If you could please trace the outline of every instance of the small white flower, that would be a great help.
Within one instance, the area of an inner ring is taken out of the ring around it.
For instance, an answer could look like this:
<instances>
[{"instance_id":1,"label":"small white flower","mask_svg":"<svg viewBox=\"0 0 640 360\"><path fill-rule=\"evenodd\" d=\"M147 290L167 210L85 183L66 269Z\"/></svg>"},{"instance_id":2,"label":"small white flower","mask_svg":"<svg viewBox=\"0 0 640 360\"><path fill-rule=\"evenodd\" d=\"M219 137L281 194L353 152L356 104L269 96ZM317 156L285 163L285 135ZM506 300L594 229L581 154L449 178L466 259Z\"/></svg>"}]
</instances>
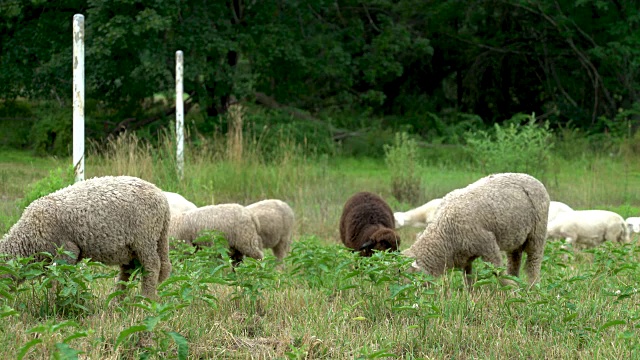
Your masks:
<instances>
[{"instance_id":1,"label":"small white flower","mask_svg":"<svg viewBox=\"0 0 640 360\"><path fill-rule=\"evenodd\" d=\"M618 295L622 292L620 290L616 290L615 293L617 295Z\"/></svg>"},{"instance_id":2,"label":"small white flower","mask_svg":"<svg viewBox=\"0 0 640 360\"><path fill-rule=\"evenodd\" d=\"M415 309L418 309L419 307L420 306L416 303L415 303L411 306Z\"/></svg>"}]
</instances>

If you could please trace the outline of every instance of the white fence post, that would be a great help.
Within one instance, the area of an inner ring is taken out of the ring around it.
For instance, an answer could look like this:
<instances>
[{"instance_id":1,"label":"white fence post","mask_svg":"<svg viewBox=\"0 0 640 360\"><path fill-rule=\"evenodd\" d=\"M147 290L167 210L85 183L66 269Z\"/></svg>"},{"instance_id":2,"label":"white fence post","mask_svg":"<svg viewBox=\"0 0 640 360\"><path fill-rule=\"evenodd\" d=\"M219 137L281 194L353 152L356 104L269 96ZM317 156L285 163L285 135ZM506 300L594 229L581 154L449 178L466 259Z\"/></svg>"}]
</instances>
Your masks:
<instances>
[{"instance_id":1,"label":"white fence post","mask_svg":"<svg viewBox=\"0 0 640 360\"><path fill-rule=\"evenodd\" d=\"M84 73L84 39L85 35L84 28L84 16L76 13L73 17L73 153L72 157L76 182L84 180L84 107L84 94L85 90Z\"/></svg>"},{"instance_id":2,"label":"white fence post","mask_svg":"<svg viewBox=\"0 0 640 360\"><path fill-rule=\"evenodd\" d=\"M177 163L177 169L180 181L183 179L184 171L184 117L183 94L183 52L179 50L176 53L176 137L177 151L176 155Z\"/></svg>"}]
</instances>

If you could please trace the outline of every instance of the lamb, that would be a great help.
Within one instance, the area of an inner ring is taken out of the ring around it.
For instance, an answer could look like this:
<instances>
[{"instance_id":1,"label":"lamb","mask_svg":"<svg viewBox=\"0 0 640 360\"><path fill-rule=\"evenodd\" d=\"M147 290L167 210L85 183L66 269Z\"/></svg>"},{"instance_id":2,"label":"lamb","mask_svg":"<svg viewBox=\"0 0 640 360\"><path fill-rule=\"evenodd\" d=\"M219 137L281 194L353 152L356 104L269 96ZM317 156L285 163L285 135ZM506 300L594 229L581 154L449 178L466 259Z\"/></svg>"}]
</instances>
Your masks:
<instances>
[{"instance_id":1,"label":"lamb","mask_svg":"<svg viewBox=\"0 0 640 360\"><path fill-rule=\"evenodd\" d=\"M235 265L241 260L243 256L248 256L259 260L263 258L262 243L258 231L260 224L257 218L241 204L229 204L209 205L185 212L179 215L172 217L169 232L169 236L187 243L198 248L202 245L193 243L203 231L212 230L221 232L228 242Z\"/></svg>"},{"instance_id":2,"label":"lamb","mask_svg":"<svg viewBox=\"0 0 640 360\"><path fill-rule=\"evenodd\" d=\"M561 202L555 201L550 201L549 213L548 218L548 224L549 224L560 214L573 211L573 209L567 205Z\"/></svg>"},{"instance_id":3,"label":"lamb","mask_svg":"<svg viewBox=\"0 0 640 360\"><path fill-rule=\"evenodd\" d=\"M628 232L629 234L634 233L640 233L640 217L630 217L625 220L628 226Z\"/></svg>"},{"instance_id":4,"label":"lamb","mask_svg":"<svg viewBox=\"0 0 640 360\"><path fill-rule=\"evenodd\" d=\"M293 229L295 219L294 212L288 204L280 200L274 199L266 199L246 206L246 209L250 212L257 218L260 225L258 231L258 235L260 236L263 249L269 248L273 250L275 256L280 262L289 253L292 242Z\"/></svg>"},{"instance_id":5,"label":"lamb","mask_svg":"<svg viewBox=\"0 0 640 360\"><path fill-rule=\"evenodd\" d=\"M394 220L392 211L388 204L378 195L368 192L358 192L348 199L344 206L340 221L340 237L343 244L347 247L360 252L360 256L371 256L374 250L378 250L383 251L389 249L396 252L400 243L400 239L394 228Z\"/></svg>"},{"instance_id":6,"label":"lamb","mask_svg":"<svg viewBox=\"0 0 640 360\"><path fill-rule=\"evenodd\" d=\"M621 216L614 212L603 210L579 210L560 214L553 222L548 225L547 233L548 237L555 238L566 238L566 242L572 244L577 248L586 248L598 246L605 241L628 242L630 241L626 222Z\"/></svg>"},{"instance_id":7,"label":"lamb","mask_svg":"<svg viewBox=\"0 0 640 360\"><path fill-rule=\"evenodd\" d=\"M446 269L454 267L464 269L467 285L472 285L472 261L479 257L495 266L502 266L501 250L507 252L507 274L518 277L523 252L527 253L526 271L529 283L533 284L539 280L541 264L544 252L546 229L549 206L549 196L543 184L530 175L517 173L503 173L487 176L464 188L452 191L444 197L435 220L427 226L413 245L402 253L407 256L415 259L409 271L413 272L421 269L434 276L441 276ZM504 284L514 284L509 280L500 280Z\"/></svg>"},{"instance_id":8,"label":"lamb","mask_svg":"<svg viewBox=\"0 0 640 360\"><path fill-rule=\"evenodd\" d=\"M442 202L442 198L436 198L417 208L404 212L396 212L393 214L396 222L396 228L400 228L406 226L411 226L421 228L423 228L435 218L436 211Z\"/></svg>"},{"instance_id":9,"label":"lamb","mask_svg":"<svg viewBox=\"0 0 640 360\"><path fill-rule=\"evenodd\" d=\"M68 263L74 264L85 258L111 265L120 265L119 280L128 281L136 260L145 268L142 277L142 294L149 298L156 298L156 286L170 275L171 267L169 257L168 232L170 220L169 205L161 190L151 183L138 178L126 176L104 176L79 182L33 201L24 211L18 222L13 225L0 243L0 253L15 257L28 257L43 251L55 255L60 246L74 257L64 256ZM124 290L126 285L119 283L118 288ZM38 261L44 258L36 256Z\"/></svg>"},{"instance_id":10,"label":"lamb","mask_svg":"<svg viewBox=\"0 0 640 360\"><path fill-rule=\"evenodd\" d=\"M169 204L172 216L174 216L187 211L192 210L197 208L197 206L185 198L181 195L176 193L164 191L163 192L167 199Z\"/></svg>"}]
</instances>

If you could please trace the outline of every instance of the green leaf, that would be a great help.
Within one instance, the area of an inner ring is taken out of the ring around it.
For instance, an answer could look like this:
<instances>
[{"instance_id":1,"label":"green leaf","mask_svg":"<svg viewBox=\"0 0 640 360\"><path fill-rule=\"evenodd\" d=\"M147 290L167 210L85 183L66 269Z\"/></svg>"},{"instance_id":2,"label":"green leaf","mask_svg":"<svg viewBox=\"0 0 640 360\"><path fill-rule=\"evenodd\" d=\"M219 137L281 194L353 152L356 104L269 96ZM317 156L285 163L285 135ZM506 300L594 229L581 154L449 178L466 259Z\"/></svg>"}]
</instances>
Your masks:
<instances>
[{"instance_id":1,"label":"green leaf","mask_svg":"<svg viewBox=\"0 0 640 360\"><path fill-rule=\"evenodd\" d=\"M38 338L31 340L21 347L17 355L17 360L21 360L33 346L43 342L43 340Z\"/></svg>"},{"instance_id":2,"label":"green leaf","mask_svg":"<svg viewBox=\"0 0 640 360\"><path fill-rule=\"evenodd\" d=\"M116 341L115 346L114 348L117 349L120 344L130 335L137 332L141 332L146 330L148 328L144 325L134 325L120 332Z\"/></svg>"},{"instance_id":3,"label":"green leaf","mask_svg":"<svg viewBox=\"0 0 640 360\"><path fill-rule=\"evenodd\" d=\"M5 317L18 315L19 313L14 309L4 304L0 310L0 319Z\"/></svg>"},{"instance_id":4,"label":"green leaf","mask_svg":"<svg viewBox=\"0 0 640 360\"><path fill-rule=\"evenodd\" d=\"M567 322L571 321L576 318L577 318L578 314L579 313L571 313L563 318L563 322Z\"/></svg>"},{"instance_id":5,"label":"green leaf","mask_svg":"<svg viewBox=\"0 0 640 360\"><path fill-rule=\"evenodd\" d=\"M52 355L54 355L54 359L67 360L71 360L78 359L78 354L80 354L84 352L71 348L68 344L64 343L56 343L55 346L56 347L58 351L57 352Z\"/></svg>"},{"instance_id":6,"label":"green leaf","mask_svg":"<svg viewBox=\"0 0 640 360\"><path fill-rule=\"evenodd\" d=\"M67 343L75 339L88 336L88 333L85 331L81 331L83 332L77 332L65 338L64 337L63 343Z\"/></svg>"},{"instance_id":7,"label":"green leaf","mask_svg":"<svg viewBox=\"0 0 640 360\"><path fill-rule=\"evenodd\" d=\"M145 324L146 330L149 331L153 331L160 320L160 318L159 316L155 316L153 317L148 317L143 320L143 324Z\"/></svg>"},{"instance_id":8,"label":"green leaf","mask_svg":"<svg viewBox=\"0 0 640 360\"><path fill-rule=\"evenodd\" d=\"M168 335L173 339L176 344L178 348L178 359L181 360L186 360L188 356L189 351L188 348L188 342L183 336L176 332L167 332L167 336Z\"/></svg>"},{"instance_id":9,"label":"green leaf","mask_svg":"<svg viewBox=\"0 0 640 360\"><path fill-rule=\"evenodd\" d=\"M505 301L505 304L520 303L525 303L527 302L523 299L519 298L510 298Z\"/></svg>"},{"instance_id":10,"label":"green leaf","mask_svg":"<svg viewBox=\"0 0 640 360\"><path fill-rule=\"evenodd\" d=\"M598 328L599 331L601 331L610 327L617 325L623 325L627 323L623 320L612 320L607 322Z\"/></svg>"}]
</instances>

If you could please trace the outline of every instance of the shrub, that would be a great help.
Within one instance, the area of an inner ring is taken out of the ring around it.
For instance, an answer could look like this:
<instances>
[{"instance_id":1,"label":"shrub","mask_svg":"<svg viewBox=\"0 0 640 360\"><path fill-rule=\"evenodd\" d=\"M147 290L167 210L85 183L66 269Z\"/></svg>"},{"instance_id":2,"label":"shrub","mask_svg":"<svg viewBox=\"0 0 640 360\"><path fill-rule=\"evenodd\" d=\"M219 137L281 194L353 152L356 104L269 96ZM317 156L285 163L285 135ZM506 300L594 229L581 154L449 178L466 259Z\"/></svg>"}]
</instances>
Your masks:
<instances>
[{"instance_id":1,"label":"shrub","mask_svg":"<svg viewBox=\"0 0 640 360\"><path fill-rule=\"evenodd\" d=\"M22 209L26 207L35 200L65 187L74 183L74 175L75 177L73 166L70 166L66 168L57 168L49 172L48 176L34 183L30 184L25 192L24 198L20 200L19 205Z\"/></svg>"},{"instance_id":2,"label":"shrub","mask_svg":"<svg viewBox=\"0 0 640 360\"><path fill-rule=\"evenodd\" d=\"M550 152L552 147L552 134L547 123L541 125L535 124L535 114L529 115L517 114L503 125L495 124L493 132L481 131L470 132L466 134L467 148L474 158L481 171L488 173L507 172L519 172L528 173L539 177L543 177L549 165ZM528 119L526 123L521 123Z\"/></svg>"},{"instance_id":3,"label":"shrub","mask_svg":"<svg viewBox=\"0 0 640 360\"><path fill-rule=\"evenodd\" d=\"M415 204L422 202L423 194L420 176L420 165L418 161L418 146L416 141L405 132L395 134L394 143L391 145L384 145L385 158L385 162L391 173L391 191L393 196L400 201Z\"/></svg>"}]
</instances>

